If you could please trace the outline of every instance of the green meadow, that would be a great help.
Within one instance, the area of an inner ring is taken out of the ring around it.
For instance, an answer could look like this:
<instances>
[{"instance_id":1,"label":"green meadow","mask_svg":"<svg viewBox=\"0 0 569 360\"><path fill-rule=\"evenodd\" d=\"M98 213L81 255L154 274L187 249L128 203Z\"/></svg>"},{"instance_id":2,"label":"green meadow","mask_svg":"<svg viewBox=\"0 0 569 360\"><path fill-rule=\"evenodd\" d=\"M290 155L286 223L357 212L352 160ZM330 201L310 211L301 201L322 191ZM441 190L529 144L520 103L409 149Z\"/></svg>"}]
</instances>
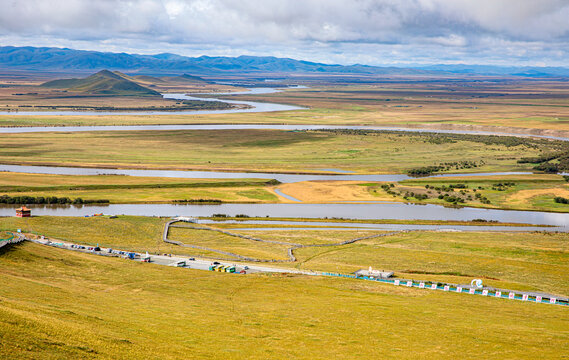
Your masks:
<instances>
[{"instance_id":1,"label":"green meadow","mask_svg":"<svg viewBox=\"0 0 569 360\"><path fill-rule=\"evenodd\" d=\"M267 171L294 172L322 172L322 168L335 168L363 173L405 173L413 169L443 163L450 163L448 171L461 173L499 171L516 171L532 169L533 164L517 164L519 159L538 155L544 151L552 151L559 144L538 140L498 141L475 137L433 139L430 135L391 133L360 133L316 131L298 132L267 130L203 130L199 131L146 131L67 133L61 132L12 134L4 139L0 155L0 163L38 165L125 168ZM472 164L467 167L460 165L464 160Z\"/></svg>"}]
</instances>

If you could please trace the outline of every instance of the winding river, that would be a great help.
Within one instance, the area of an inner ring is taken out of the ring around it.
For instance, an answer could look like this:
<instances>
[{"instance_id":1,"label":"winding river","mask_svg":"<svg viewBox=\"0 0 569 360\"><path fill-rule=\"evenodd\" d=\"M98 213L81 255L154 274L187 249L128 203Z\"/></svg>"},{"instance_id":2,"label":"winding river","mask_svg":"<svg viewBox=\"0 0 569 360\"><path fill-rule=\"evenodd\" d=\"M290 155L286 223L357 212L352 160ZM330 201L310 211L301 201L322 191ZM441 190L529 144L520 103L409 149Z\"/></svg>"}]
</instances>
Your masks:
<instances>
[{"instance_id":1,"label":"winding river","mask_svg":"<svg viewBox=\"0 0 569 360\"><path fill-rule=\"evenodd\" d=\"M181 93L173 93L169 94L162 94L165 99L187 100L208 101L216 101L238 105L246 105L248 108L220 110L194 110L172 111L162 111L158 110L150 111L72 111L68 110L64 111L0 111L0 115L21 116L98 116L121 115L195 115L218 114L236 113L265 112L301 110L306 108L297 106L273 103L255 102L246 101L224 100L213 98L197 97L191 96ZM254 95L274 93L280 91L272 88L253 88L243 92L225 93L217 93L214 95L233 95L248 94Z\"/></svg>"},{"instance_id":2,"label":"winding river","mask_svg":"<svg viewBox=\"0 0 569 360\"><path fill-rule=\"evenodd\" d=\"M502 222L525 223L556 226L548 231L569 231L569 214L529 211L516 211L470 208L450 208L437 205L427 205L381 202L364 203L308 204L301 203L289 204L232 204L210 205L136 204L120 204L84 206L47 206L31 205L34 215L85 216L97 213L154 216L173 216L177 215L198 216L210 216L216 213L235 215L305 218L330 218L373 219L470 220L474 219L495 220ZM248 178L276 179L284 183L314 180L393 181L411 179L406 175L323 174L319 175L199 171L135 170L33 166L0 165L0 171L52 174L83 175L113 174L135 176L190 178L221 178L225 179ZM530 136L517 134L451 130L435 130L362 126L296 125L248 125L159 125L60 127L24 127L0 128L0 133L23 133L57 131L72 132L97 131L174 130L203 130L248 129L303 130L334 129L379 130L491 135L518 136ZM225 100L189 96L184 94L165 94L164 98L198 100L221 101L233 104L245 104L251 108L214 111L182 111L166 112L154 111L132 112L60 111L0 112L0 115L20 116L22 115L51 116L162 115L185 115L283 111L305 109L296 106L268 103ZM520 173L504 173L448 174L434 176L473 176L519 174ZM264 94L279 91L271 88L257 88L243 93L252 94ZM0 206L0 216L13 216L13 206ZM451 226L447 227L435 226L440 229L473 230L480 227ZM428 229L423 225L412 226L406 225L395 228L402 229ZM544 138L569 141L569 138L546 136L534 136ZM384 225L383 229L395 229ZM334 173L334 169L326 169ZM216 95L230 95L220 93Z\"/></svg>"}]
</instances>

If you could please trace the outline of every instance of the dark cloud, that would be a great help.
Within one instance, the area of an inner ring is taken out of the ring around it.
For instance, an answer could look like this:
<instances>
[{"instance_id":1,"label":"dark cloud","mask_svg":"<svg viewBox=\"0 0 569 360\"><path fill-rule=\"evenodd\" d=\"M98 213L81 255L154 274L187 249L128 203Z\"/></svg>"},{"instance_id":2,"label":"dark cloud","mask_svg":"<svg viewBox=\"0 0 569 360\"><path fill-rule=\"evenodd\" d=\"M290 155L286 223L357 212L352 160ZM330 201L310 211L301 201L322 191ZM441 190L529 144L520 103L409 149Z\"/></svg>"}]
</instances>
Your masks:
<instances>
[{"instance_id":1,"label":"dark cloud","mask_svg":"<svg viewBox=\"0 0 569 360\"><path fill-rule=\"evenodd\" d=\"M243 53L298 57L330 62L379 64L384 63L447 62L455 61L497 63L541 62L559 65L567 55L569 38L569 1L565 0L272 0L96 0L0 0L0 39L5 45L12 44L71 46L85 48L149 52L171 51L185 54L208 53L212 55Z\"/></svg>"}]
</instances>

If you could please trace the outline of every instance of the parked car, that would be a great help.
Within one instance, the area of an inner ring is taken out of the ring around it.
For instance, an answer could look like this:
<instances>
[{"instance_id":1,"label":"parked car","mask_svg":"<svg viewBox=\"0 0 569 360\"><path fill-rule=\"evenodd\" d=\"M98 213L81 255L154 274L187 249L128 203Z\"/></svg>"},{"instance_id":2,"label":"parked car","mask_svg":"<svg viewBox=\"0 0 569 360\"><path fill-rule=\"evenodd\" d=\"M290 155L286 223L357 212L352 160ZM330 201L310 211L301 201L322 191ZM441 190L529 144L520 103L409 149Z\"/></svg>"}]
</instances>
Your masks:
<instances>
[{"instance_id":1,"label":"parked car","mask_svg":"<svg viewBox=\"0 0 569 360\"><path fill-rule=\"evenodd\" d=\"M214 261L213 263L214 265L218 265L221 263L217 261Z\"/></svg>"},{"instance_id":2,"label":"parked car","mask_svg":"<svg viewBox=\"0 0 569 360\"><path fill-rule=\"evenodd\" d=\"M189 258L189 261L195 261L195 258L191 257L193 258Z\"/></svg>"}]
</instances>

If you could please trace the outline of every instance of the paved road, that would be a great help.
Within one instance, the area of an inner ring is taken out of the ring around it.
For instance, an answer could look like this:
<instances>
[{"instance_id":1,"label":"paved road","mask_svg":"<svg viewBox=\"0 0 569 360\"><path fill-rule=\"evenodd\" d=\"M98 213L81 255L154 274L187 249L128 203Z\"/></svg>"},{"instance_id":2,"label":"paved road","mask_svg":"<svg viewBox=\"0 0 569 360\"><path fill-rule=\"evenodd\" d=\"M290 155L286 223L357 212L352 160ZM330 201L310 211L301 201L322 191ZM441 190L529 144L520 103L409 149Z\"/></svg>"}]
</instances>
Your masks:
<instances>
[{"instance_id":1,"label":"paved road","mask_svg":"<svg viewBox=\"0 0 569 360\"><path fill-rule=\"evenodd\" d=\"M213 264L212 260L197 258L192 260L188 257L161 255L149 255L151 263L159 265L172 266L176 266L180 262L185 262L185 265L180 267L201 270L209 270L209 267ZM232 261L222 260L215 261L224 266L235 265L237 273L243 270L247 273L257 273L261 272L280 273L289 273L309 275L319 275L322 273L310 271L285 268L281 268L266 266L261 266L257 264L252 264L242 262L238 264ZM103 256L126 257L126 255L120 255L109 252L109 248L100 247L101 251L87 250L89 246L62 241L52 241L48 239L34 239L30 241L44 245L48 245L75 251L80 252L94 254ZM135 253L136 257L130 261L137 261L141 262L146 255L143 253ZM111 249L117 251L122 251L126 254L132 252L127 250ZM82 245L85 249L77 248Z\"/></svg>"}]
</instances>

